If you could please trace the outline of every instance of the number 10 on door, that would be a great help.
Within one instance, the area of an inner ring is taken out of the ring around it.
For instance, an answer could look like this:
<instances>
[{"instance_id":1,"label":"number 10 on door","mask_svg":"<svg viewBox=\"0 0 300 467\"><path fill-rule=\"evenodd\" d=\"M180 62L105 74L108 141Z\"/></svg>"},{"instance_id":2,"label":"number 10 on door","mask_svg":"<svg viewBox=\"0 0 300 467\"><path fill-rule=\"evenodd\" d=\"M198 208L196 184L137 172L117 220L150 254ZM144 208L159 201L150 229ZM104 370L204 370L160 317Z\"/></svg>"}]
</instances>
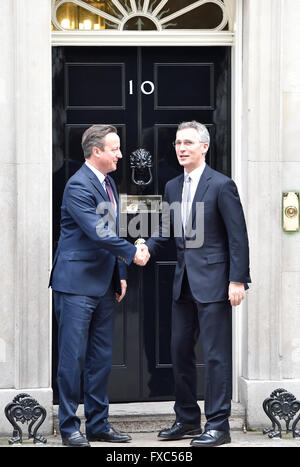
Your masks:
<instances>
[{"instance_id":1,"label":"number 10 on door","mask_svg":"<svg viewBox=\"0 0 300 467\"><path fill-rule=\"evenodd\" d=\"M146 95L149 95L153 93L155 89L155 86L153 82L151 81L144 81L141 85L141 92ZM134 84L133 80L130 80L129 83L129 94L132 95L134 94L134 88L133 90Z\"/></svg>"}]
</instances>

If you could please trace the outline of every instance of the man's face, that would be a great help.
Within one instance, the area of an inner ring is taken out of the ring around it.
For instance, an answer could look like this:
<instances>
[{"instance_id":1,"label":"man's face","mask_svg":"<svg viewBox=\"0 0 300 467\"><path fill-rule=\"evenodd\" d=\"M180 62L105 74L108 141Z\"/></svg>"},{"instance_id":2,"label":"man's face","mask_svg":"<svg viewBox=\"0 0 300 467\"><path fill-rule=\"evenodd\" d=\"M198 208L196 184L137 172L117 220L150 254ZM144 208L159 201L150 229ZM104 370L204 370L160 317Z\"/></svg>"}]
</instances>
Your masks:
<instances>
[{"instance_id":1,"label":"man's face","mask_svg":"<svg viewBox=\"0 0 300 467\"><path fill-rule=\"evenodd\" d=\"M110 172L115 171L117 168L118 159L122 158L122 154L120 150L120 140L119 136L115 133L108 133L104 139L104 144L103 142L104 149L102 150L99 148L93 148L97 156L97 168L105 175Z\"/></svg>"},{"instance_id":2,"label":"man's face","mask_svg":"<svg viewBox=\"0 0 300 467\"><path fill-rule=\"evenodd\" d=\"M184 167L187 173L190 173L201 165L205 159L205 154L208 147L208 143L204 143L200 142L199 134L196 129L191 128L187 128L178 131L176 137L175 145L176 153L178 160L180 165Z\"/></svg>"}]
</instances>

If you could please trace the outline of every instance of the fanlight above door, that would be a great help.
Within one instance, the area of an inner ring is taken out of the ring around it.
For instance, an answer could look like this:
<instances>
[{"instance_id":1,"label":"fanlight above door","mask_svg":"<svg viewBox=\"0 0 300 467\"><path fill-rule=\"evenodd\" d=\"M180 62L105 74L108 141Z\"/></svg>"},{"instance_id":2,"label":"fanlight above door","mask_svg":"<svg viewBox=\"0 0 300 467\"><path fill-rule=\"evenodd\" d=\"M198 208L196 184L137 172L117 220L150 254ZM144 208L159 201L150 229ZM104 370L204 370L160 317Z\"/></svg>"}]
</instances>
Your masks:
<instances>
[{"instance_id":1,"label":"fanlight above door","mask_svg":"<svg viewBox=\"0 0 300 467\"><path fill-rule=\"evenodd\" d=\"M106 29L146 31L152 30L161 31L165 29L189 30L234 31L234 23L236 0L115 0L52 0L52 28L60 31L77 30L90 30L97 31Z\"/></svg>"}]
</instances>

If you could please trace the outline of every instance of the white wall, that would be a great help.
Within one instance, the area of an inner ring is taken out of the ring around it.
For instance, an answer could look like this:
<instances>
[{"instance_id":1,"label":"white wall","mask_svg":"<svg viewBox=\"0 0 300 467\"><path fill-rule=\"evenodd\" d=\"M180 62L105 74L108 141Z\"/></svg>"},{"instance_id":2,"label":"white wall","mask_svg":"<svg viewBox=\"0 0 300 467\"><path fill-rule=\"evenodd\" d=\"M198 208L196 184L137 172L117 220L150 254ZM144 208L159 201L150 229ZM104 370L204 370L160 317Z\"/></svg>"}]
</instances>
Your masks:
<instances>
[{"instance_id":1,"label":"white wall","mask_svg":"<svg viewBox=\"0 0 300 467\"><path fill-rule=\"evenodd\" d=\"M51 146L51 2L47 0L0 0L0 44L1 62L0 81L1 122L0 129L1 144L0 207L1 212L0 249L1 262L0 291L1 302L0 311L0 399L2 412L6 403L11 402L16 393L27 392L45 404L48 410L52 412L50 296L47 286L50 266L51 198L52 153ZM0 416L0 433L6 433L13 428ZM51 426L51 414L47 418L48 430Z\"/></svg>"},{"instance_id":2,"label":"white wall","mask_svg":"<svg viewBox=\"0 0 300 467\"><path fill-rule=\"evenodd\" d=\"M282 191L295 190L300 191L300 50L299 46L300 36L299 28L300 10L300 0L284 0L282 16L283 20L282 31L282 79L281 88L282 110ZM282 299L281 303L282 309L281 315L282 335L282 377L288 379L300 378L300 248L300 233L294 234L288 234L282 233ZM297 396L300 398L300 382Z\"/></svg>"},{"instance_id":3,"label":"white wall","mask_svg":"<svg viewBox=\"0 0 300 467\"><path fill-rule=\"evenodd\" d=\"M243 353L243 377L241 381L241 399L247 408L248 424L250 428L271 424L262 411L262 402L275 389L283 387L291 391L300 399L300 368L299 333L300 315L299 311L300 297L300 233L284 234L281 223L281 211L282 191L300 190L300 160L298 151L300 123L298 107L300 100L300 54L298 50L299 34L297 23L300 13L300 0L244 0L244 34L243 87L244 97L243 122L244 142L243 149L248 159L248 223L251 253L251 269L253 284L248 295L248 312L244 324L245 335Z\"/></svg>"}]
</instances>

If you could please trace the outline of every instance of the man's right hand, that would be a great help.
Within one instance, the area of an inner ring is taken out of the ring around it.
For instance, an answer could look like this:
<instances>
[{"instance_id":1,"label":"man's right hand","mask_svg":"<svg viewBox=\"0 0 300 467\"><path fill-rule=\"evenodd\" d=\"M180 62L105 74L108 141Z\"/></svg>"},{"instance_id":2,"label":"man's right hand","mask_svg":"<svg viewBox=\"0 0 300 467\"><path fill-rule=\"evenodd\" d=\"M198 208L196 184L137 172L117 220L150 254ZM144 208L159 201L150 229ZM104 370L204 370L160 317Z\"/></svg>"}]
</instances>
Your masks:
<instances>
[{"instance_id":1,"label":"man's right hand","mask_svg":"<svg viewBox=\"0 0 300 467\"><path fill-rule=\"evenodd\" d=\"M141 244L136 246L137 250L137 251L133 259L134 263L140 266L145 266L147 263L150 257L150 254L148 248L145 244Z\"/></svg>"}]
</instances>

